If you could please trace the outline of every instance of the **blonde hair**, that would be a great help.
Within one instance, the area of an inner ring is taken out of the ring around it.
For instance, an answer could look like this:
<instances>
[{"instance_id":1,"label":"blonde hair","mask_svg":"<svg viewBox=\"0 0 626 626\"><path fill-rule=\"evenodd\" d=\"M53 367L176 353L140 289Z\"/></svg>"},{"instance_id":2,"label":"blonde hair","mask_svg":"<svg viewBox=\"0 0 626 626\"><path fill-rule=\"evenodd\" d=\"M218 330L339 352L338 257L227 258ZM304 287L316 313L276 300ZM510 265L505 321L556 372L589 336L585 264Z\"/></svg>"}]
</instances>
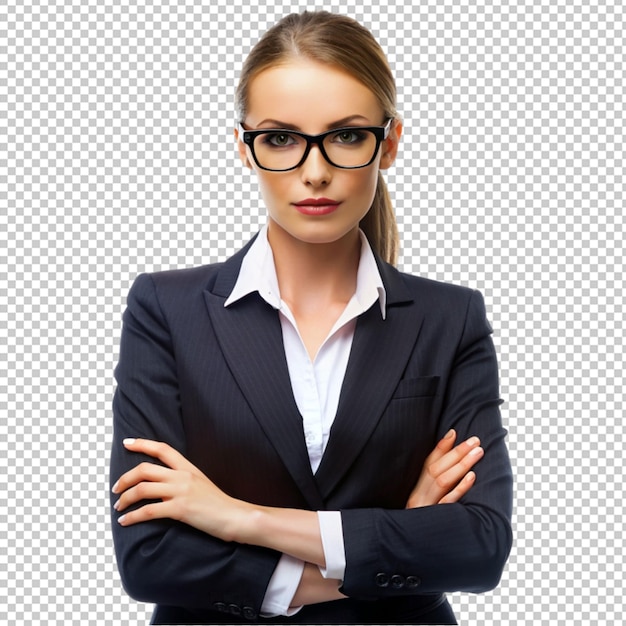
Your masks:
<instances>
[{"instance_id":1,"label":"blonde hair","mask_svg":"<svg viewBox=\"0 0 626 626\"><path fill-rule=\"evenodd\" d=\"M299 56L338 67L366 85L377 98L384 111L385 119L397 117L396 104L396 85L387 60L379 44L370 32L356 21L348 17L324 11L317 11L289 15L272 27L255 45L244 63L236 93L236 107L238 118L243 123L247 114L249 84L254 77L265 69L280 64L290 57ZM392 264L396 264L399 238L395 215L384 178L379 171L377 187L372 205L360 224L374 250L386 261Z\"/></svg>"}]
</instances>

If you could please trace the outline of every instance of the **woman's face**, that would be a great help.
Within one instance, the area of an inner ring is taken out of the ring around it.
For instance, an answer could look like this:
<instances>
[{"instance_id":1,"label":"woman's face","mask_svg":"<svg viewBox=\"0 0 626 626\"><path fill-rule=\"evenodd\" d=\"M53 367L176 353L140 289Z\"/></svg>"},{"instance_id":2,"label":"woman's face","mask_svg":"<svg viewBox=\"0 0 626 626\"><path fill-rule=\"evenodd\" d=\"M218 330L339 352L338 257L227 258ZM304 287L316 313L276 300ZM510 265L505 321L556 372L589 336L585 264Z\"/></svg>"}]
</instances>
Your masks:
<instances>
[{"instance_id":1,"label":"woman's face","mask_svg":"<svg viewBox=\"0 0 626 626\"><path fill-rule=\"evenodd\" d=\"M389 167L395 159L401 128L400 122L394 121L387 140L383 141L374 161L367 167L351 170L334 167L326 161L317 146L312 147L304 163L294 170L283 172L271 172L260 169L255 163L249 148L241 141L237 142L243 163L257 172L261 192L270 217L270 230L278 228L290 237L306 243L332 243L355 231L372 203L377 185L378 171ZM385 125L384 112L373 93L363 84L339 68L296 57L286 63L263 71L253 78L249 86L247 118L243 121L246 129L291 129L314 135L335 128L350 126L380 126ZM320 207L305 205L308 200L328 199L329 203Z\"/></svg>"}]
</instances>

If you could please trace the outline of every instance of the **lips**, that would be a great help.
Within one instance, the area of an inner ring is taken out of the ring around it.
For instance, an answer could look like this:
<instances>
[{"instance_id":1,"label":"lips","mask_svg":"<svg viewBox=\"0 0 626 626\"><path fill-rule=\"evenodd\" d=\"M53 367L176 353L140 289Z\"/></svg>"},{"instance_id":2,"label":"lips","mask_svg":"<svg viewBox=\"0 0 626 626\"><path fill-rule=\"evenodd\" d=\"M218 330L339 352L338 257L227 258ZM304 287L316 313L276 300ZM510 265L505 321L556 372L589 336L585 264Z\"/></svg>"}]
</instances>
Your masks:
<instances>
[{"instance_id":1,"label":"lips","mask_svg":"<svg viewBox=\"0 0 626 626\"><path fill-rule=\"evenodd\" d=\"M335 211L340 204L340 202L327 198L321 197L323 198L310 198L294 203L294 205L298 211L306 215L326 215Z\"/></svg>"}]
</instances>

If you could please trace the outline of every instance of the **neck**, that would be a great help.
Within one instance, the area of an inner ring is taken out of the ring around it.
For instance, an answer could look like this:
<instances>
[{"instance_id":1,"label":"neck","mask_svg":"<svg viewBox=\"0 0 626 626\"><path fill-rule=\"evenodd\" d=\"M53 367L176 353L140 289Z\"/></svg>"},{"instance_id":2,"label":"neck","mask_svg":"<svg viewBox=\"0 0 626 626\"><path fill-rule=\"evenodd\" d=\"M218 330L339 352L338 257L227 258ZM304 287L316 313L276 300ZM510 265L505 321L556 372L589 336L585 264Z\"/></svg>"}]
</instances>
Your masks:
<instances>
[{"instance_id":1,"label":"neck","mask_svg":"<svg viewBox=\"0 0 626 626\"><path fill-rule=\"evenodd\" d=\"M291 306L297 303L315 300L319 303L326 302L348 302L354 293L356 286L356 279L360 255L360 236L357 228L350 231L339 240L327 243L309 243L295 239L271 219L268 228L268 239L272 249L282 298Z\"/></svg>"}]
</instances>

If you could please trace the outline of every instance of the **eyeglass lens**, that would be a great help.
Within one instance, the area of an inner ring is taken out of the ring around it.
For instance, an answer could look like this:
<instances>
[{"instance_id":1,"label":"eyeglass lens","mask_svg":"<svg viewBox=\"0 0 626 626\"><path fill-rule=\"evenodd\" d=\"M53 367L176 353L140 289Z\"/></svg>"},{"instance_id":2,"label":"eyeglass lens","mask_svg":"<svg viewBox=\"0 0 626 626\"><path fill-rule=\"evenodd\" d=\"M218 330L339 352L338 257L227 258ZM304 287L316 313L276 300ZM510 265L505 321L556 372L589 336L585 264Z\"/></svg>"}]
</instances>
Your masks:
<instances>
[{"instance_id":1,"label":"eyeglass lens","mask_svg":"<svg viewBox=\"0 0 626 626\"><path fill-rule=\"evenodd\" d=\"M377 140L375 135L372 131L355 128L342 129L337 132L325 136L322 143L327 156L332 164L341 167L358 167L369 163L373 157L377 147ZM307 148L307 140L299 135L286 132L278 132L274 131L257 135L254 141L254 148L255 156L259 166L274 170L286 170L296 167L300 162Z\"/></svg>"}]
</instances>

